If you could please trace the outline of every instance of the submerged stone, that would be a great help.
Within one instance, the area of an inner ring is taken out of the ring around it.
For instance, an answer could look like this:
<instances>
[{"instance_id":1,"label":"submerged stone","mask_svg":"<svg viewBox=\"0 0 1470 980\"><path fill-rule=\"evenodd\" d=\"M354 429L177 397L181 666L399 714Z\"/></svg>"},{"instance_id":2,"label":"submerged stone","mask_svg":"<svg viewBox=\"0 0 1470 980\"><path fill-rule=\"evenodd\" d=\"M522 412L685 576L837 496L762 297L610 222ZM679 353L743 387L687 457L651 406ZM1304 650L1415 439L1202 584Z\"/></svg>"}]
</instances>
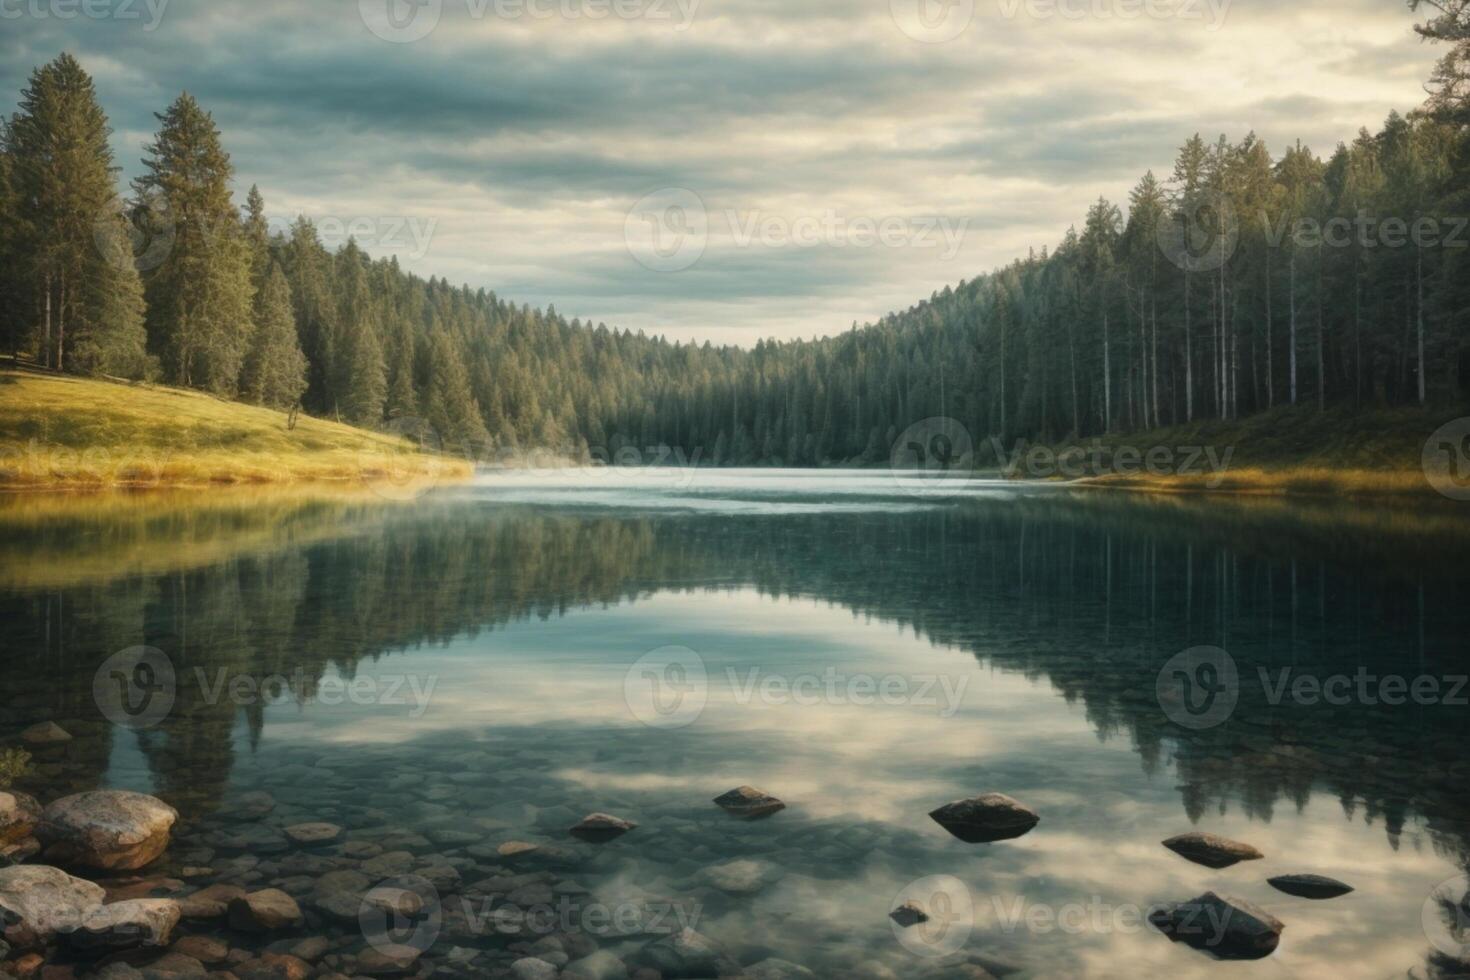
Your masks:
<instances>
[{"instance_id":1,"label":"submerged stone","mask_svg":"<svg viewBox=\"0 0 1470 980\"><path fill-rule=\"evenodd\" d=\"M714 798L713 802L732 815L746 819L754 819L767 816L785 808L785 803L763 791L747 785L743 785Z\"/></svg>"},{"instance_id":2,"label":"submerged stone","mask_svg":"<svg viewBox=\"0 0 1470 980\"><path fill-rule=\"evenodd\" d=\"M637 824L605 813L595 812L585 817L569 831L573 836L591 842L600 843L612 840L636 828Z\"/></svg>"},{"instance_id":3,"label":"submerged stone","mask_svg":"<svg viewBox=\"0 0 1470 980\"><path fill-rule=\"evenodd\" d=\"M1231 866L1241 861L1261 859L1264 855L1253 846L1208 832L1192 832L1165 839L1163 845L1181 856L1198 864L1217 869Z\"/></svg>"},{"instance_id":4,"label":"submerged stone","mask_svg":"<svg viewBox=\"0 0 1470 980\"><path fill-rule=\"evenodd\" d=\"M947 804L930 812L932 818L957 838L969 843L987 843L1016 838L1028 832L1039 822L1039 814L1007 795L993 792Z\"/></svg>"},{"instance_id":5,"label":"submerged stone","mask_svg":"<svg viewBox=\"0 0 1470 980\"><path fill-rule=\"evenodd\" d=\"M1244 900L1207 892L1195 899L1158 909L1150 914L1150 922L1173 941L1181 942L1222 959L1257 959L1267 956L1277 948L1284 925L1272 915Z\"/></svg>"}]
</instances>

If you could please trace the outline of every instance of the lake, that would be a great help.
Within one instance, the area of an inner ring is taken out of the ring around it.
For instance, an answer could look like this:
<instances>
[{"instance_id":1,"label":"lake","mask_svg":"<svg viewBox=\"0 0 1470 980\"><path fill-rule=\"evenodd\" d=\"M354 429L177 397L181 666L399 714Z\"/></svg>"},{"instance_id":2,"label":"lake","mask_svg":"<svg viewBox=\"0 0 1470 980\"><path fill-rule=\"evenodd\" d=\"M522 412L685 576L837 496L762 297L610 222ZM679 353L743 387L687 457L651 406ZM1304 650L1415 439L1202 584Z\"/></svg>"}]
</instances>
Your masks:
<instances>
[{"instance_id":1,"label":"lake","mask_svg":"<svg viewBox=\"0 0 1470 980\"><path fill-rule=\"evenodd\" d=\"M312 903L324 874L356 870L343 887L407 876L433 899L397 925L430 950L419 965L483 976L533 950L558 965L599 947L635 965L642 946L688 925L747 966L777 958L828 976L1249 976L1385 977L1450 971L1466 940L1453 921L1470 850L1469 568L1463 511L1261 498L1160 497L981 481L899 479L884 471L569 470L492 474L418 495L233 492L79 501L21 498L0 509L1 734L55 720L73 740L33 751L35 772L21 784L43 799L99 785L157 793L182 814L161 873L199 883L277 884L298 897L338 956L364 948L353 904ZM1220 960L1167 938L1145 920L1148 910L1213 890L1251 901L1286 924L1278 950L1259 962ZM964 843L927 816L938 805L994 790L1019 799L1042 818L1029 834L990 844ZM1184 860L1159 842L1198 829L1253 844L1265 857L1216 870ZM786 808L760 820L736 820L710 801L747 783L783 800ZM1295 872L1331 875L1356 890L1323 902L1283 894L1266 879ZM567 833L594 810L636 822L636 830L601 844ZM344 838L303 847L280 828L319 820L345 827ZM903 929L888 914L907 898L933 914Z\"/></svg>"}]
</instances>

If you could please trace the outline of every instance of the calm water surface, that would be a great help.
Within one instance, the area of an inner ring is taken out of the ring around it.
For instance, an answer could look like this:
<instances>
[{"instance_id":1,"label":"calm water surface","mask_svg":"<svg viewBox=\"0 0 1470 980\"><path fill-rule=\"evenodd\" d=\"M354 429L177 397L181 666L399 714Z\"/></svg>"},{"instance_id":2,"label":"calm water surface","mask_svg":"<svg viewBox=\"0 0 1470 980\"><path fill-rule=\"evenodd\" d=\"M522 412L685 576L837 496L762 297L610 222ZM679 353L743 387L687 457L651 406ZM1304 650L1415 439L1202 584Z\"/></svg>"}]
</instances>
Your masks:
<instances>
[{"instance_id":1,"label":"calm water surface","mask_svg":"<svg viewBox=\"0 0 1470 980\"><path fill-rule=\"evenodd\" d=\"M340 844L301 857L273 828L319 819L413 856L400 871L431 869L445 907L490 898L479 882L512 873L575 907L623 912L623 926L589 928L603 947L624 956L680 916L749 964L775 955L831 977L880 963L899 976L954 975L959 961L1030 976L1425 976L1452 971L1431 893L1465 870L1470 831L1469 690L1451 690L1470 667L1470 572L1459 511L1140 497L982 483L902 486L886 473L710 472L628 475L572 471L552 476L494 474L405 503L366 498L151 498L77 506L18 501L0 511L0 634L9 668L0 677L0 735L53 719L78 737L42 753L27 786L44 797L101 784L157 792L183 814L168 868L204 862L222 878L310 893L314 875L345 862ZM1151 904L1189 899L1209 888L1252 900L1287 923L1278 951L1261 962L1222 962L1167 940L1142 920ZM1156 678L1169 657L1200 644L1224 648L1238 665L1238 705L1219 725L1181 726L1160 706ZM93 681L106 658L138 644L160 649L177 674L174 707L149 728L114 725L96 704ZM1281 677L1355 675L1434 677L1455 703L1332 705L1271 696ZM936 805L994 789L1022 799L1043 817L1026 837L993 845L962 844L926 816ZM1267 857L1216 871L1181 860L1158 841L1197 828L1254 843ZM503 963L511 938L446 911L430 965L455 945L485 949L483 964ZM787 810L752 824L728 819L709 800L746 782L786 800ZM1357 891L1318 903L1275 892L1265 879L1293 871L1333 875ZM637 820L637 830L604 846L576 842L565 830L591 810ZM943 925L899 933L886 915L903 896L936 902L947 895ZM526 858L502 858L494 848L511 839L544 845ZM320 923L349 950L362 944L348 924ZM259 790L276 800L269 815L249 809Z\"/></svg>"}]
</instances>

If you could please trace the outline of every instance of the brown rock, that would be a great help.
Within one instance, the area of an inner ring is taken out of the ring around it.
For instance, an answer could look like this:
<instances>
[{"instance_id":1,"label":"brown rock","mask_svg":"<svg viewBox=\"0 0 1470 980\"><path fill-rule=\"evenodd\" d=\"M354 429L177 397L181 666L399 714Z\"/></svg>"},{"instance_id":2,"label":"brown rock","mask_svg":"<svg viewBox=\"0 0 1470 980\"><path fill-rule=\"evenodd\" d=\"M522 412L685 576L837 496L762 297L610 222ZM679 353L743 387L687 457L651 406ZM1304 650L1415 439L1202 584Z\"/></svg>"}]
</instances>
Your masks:
<instances>
[{"instance_id":1,"label":"brown rock","mask_svg":"<svg viewBox=\"0 0 1470 980\"><path fill-rule=\"evenodd\" d=\"M784 802L763 791L747 785L743 785L714 798L713 802L731 814L746 819L753 819L768 816L786 807Z\"/></svg>"},{"instance_id":2,"label":"brown rock","mask_svg":"<svg viewBox=\"0 0 1470 980\"><path fill-rule=\"evenodd\" d=\"M207 887L193 894L179 899L182 914L184 918L199 920L219 918L227 914L230 901L245 896L245 890L235 885L219 883Z\"/></svg>"},{"instance_id":3,"label":"brown rock","mask_svg":"<svg viewBox=\"0 0 1470 980\"><path fill-rule=\"evenodd\" d=\"M131 870L145 866L160 856L169 844L171 828L178 816L176 810L154 797L129 791L99 790L69 796L53 802L45 808L36 831L49 860L103 870Z\"/></svg>"},{"instance_id":4,"label":"brown rock","mask_svg":"<svg viewBox=\"0 0 1470 980\"><path fill-rule=\"evenodd\" d=\"M1211 868L1224 868L1245 860L1261 859L1264 855L1253 846L1211 833L1201 832L1192 832L1165 839L1163 845L1186 859Z\"/></svg>"},{"instance_id":5,"label":"brown rock","mask_svg":"<svg viewBox=\"0 0 1470 980\"><path fill-rule=\"evenodd\" d=\"M342 836L343 828L337 825L325 822L310 822L284 827L285 835L296 844L309 847L329 844L336 841Z\"/></svg>"},{"instance_id":6,"label":"brown rock","mask_svg":"<svg viewBox=\"0 0 1470 980\"><path fill-rule=\"evenodd\" d=\"M1016 838L1030 831L1039 821L1039 814L1006 794L990 792L971 798L955 801L931 811L929 815L954 836L968 843L989 843Z\"/></svg>"},{"instance_id":7,"label":"brown rock","mask_svg":"<svg viewBox=\"0 0 1470 980\"><path fill-rule=\"evenodd\" d=\"M595 812L586 816L576 825L569 830L572 835L589 842L602 843L616 838L636 828L637 824L605 813Z\"/></svg>"},{"instance_id":8,"label":"brown rock","mask_svg":"<svg viewBox=\"0 0 1470 980\"><path fill-rule=\"evenodd\" d=\"M64 743L72 740L72 735L53 722L47 721L30 726L22 731L20 737L26 744L34 746L44 746Z\"/></svg>"},{"instance_id":9,"label":"brown rock","mask_svg":"<svg viewBox=\"0 0 1470 980\"><path fill-rule=\"evenodd\" d=\"M174 943L169 951L193 958L206 965L213 965L226 962L229 958L230 948L227 943L215 938L201 935L181 937Z\"/></svg>"},{"instance_id":10,"label":"brown rock","mask_svg":"<svg viewBox=\"0 0 1470 980\"><path fill-rule=\"evenodd\" d=\"M393 944L380 944L368 947L358 956L356 972L369 976L391 976L411 972L422 952L413 946Z\"/></svg>"},{"instance_id":11,"label":"brown rock","mask_svg":"<svg viewBox=\"0 0 1470 980\"><path fill-rule=\"evenodd\" d=\"M269 931L293 928L300 925L303 920L302 913L297 903L290 895L279 889L268 888L231 899L228 909L229 923L232 928L244 931Z\"/></svg>"},{"instance_id":12,"label":"brown rock","mask_svg":"<svg viewBox=\"0 0 1470 980\"><path fill-rule=\"evenodd\" d=\"M16 791L0 792L0 843L13 844L30 837L39 821L42 811L40 804L34 797Z\"/></svg>"}]
</instances>

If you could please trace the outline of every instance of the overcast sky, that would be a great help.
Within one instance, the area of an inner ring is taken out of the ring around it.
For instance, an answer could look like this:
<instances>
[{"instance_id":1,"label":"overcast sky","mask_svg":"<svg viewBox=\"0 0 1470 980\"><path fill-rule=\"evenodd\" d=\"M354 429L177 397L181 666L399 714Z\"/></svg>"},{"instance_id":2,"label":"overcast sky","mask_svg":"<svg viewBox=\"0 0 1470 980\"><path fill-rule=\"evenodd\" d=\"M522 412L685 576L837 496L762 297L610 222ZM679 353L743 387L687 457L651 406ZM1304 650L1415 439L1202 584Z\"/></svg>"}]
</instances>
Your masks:
<instances>
[{"instance_id":1,"label":"overcast sky","mask_svg":"<svg viewBox=\"0 0 1470 980\"><path fill-rule=\"evenodd\" d=\"M11 106L32 67L70 50L96 78L125 178L134 176L156 112L187 88L213 113L237 168L237 201L256 182L278 221L303 213L424 275L437 274L569 315L681 338L748 344L763 336L818 336L871 320L1059 239L1100 193L1120 202L1147 168L1167 176L1177 147L1190 133L1242 135L1253 128L1276 153L1298 137L1320 153L1418 102L1436 52L1412 34L1413 14L1395 0L420 0L0 0L0 75Z\"/></svg>"}]
</instances>

